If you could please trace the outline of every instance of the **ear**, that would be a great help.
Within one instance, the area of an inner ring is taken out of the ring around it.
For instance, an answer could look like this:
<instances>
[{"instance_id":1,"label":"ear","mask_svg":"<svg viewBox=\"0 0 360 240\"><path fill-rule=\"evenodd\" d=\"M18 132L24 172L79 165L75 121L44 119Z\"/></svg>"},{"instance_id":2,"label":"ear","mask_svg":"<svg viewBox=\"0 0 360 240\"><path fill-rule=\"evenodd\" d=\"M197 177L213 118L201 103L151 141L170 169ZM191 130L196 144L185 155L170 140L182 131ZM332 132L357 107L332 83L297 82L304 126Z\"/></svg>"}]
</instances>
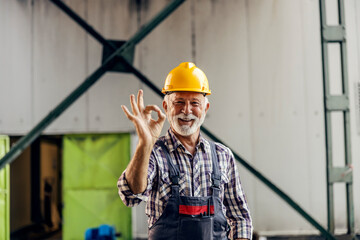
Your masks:
<instances>
[{"instance_id":1,"label":"ear","mask_svg":"<svg viewBox=\"0 0 360 240\"><path fill-rule=\"evenodd\" d=\"M209 101L206 105L205 110L205 112L206 114L208 110L210 106L210 105Z\"/></svg>"},{"instance_id":2,"label":"ear","mask_svg":"<svg viewBox=\"0 0 360 240\"><path fill-rule=\"evenodd\" d=\"M162 103L164 111L167 112L167 110L168 106L166 101L164 100L163 99L163 103Z\"/></svg>"}]
</instances>

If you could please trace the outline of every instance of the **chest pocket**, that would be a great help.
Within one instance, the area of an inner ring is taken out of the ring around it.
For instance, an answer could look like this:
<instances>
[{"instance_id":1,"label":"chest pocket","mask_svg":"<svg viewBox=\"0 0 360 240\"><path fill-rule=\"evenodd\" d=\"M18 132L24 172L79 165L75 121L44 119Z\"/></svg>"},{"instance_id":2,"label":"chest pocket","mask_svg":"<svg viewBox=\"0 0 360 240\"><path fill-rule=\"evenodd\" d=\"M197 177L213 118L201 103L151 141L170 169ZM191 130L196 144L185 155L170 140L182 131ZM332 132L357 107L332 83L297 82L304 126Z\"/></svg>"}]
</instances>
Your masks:
<instances>
[{"instance_id":1,"label":"chest pocket","mask_svg":"<svg viewBox=\"0 0 360 240\"><path fill-rule=\"evenodd\" d=\"M229 178L225 172L221 171L221 180L220 182L222 186L225 184L229 183L230 179L229 181ZM207 178L211 184L212 186L212 173L210 172L207 173Z\"/></svg>"},{"instance_id":2,"label":"chest pocket","mask_svg":"<svg viewBox=\"0 0 360 240\"><path fill-rule=\"evenodd\" d=\"M160 185L159 183L160 198L165 198L165 200L167 200L171 191L171 184L172 184L169 173L167 172L161 172L160 175ZM188 186L186 183L186 177L184 173L180 173L179 182L179 192L182 193L186 193Z\"/></svg>"},{"instance_id":3,"label":"chest pocket","mask_svg":"<svg viewBox=\"0 0 360 240\"><path fill-rule=\"evenodd\" d=\"M167 194L165 193L170 191L170 189L171 182L168 172L161 172L160 174L159 185L160 195L165 195ZM166 194L163 194L164 193Z\"/></svg>"},{"instance_id":4,"label":"chest pocket","mask_svg":"<svg viewBox=\"0 0 360 240\"><path fill-rule=\"evenodd\" d=\"M222 170L221 175L221 185L223 185L229 183L229 178L226 173L225 174Z\"/></svg>"},{"instance_id":5,"label":"chest pocket","mask_svg":"<svg viewBox=\"0 0 360 240\"><path fill-rule=\"evenodd\" d=\"M220 189L221 190L220 192L222 196L220 197L223 198L224 190L224 186L229 183L230 179L229 178L225 172L221 171ZM213 183L212 177L212 173L210 172L209 171L206 175L206 179L209 184L208 186L208 190L207 194L208 196L212 194L212 193L210 189Z\"/></svg>"}]
</instances>

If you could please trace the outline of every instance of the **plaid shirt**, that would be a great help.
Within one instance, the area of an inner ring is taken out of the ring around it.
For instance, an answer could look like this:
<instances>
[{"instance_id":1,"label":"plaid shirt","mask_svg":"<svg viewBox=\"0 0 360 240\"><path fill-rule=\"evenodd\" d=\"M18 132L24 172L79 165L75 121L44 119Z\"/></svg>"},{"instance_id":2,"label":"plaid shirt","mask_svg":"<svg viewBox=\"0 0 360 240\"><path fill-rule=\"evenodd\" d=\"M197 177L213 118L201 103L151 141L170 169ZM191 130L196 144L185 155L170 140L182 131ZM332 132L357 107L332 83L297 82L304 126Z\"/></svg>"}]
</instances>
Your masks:
<instances>
[{"instance_id":1,"label":"plaid shirt","mask_svg":"<svg viewBox=\"0 0 360 240\"><path fill-rule=\"evenodd\" d=\"M190 154L176 137L170 128L166 135L160 138L159 141L164 141L169 151L171 157L174 164L179 166L180 174L179 184L180 186L180 195L197 197L204 196L209 196L213 193L211 191L212 181L211 177L212 171L212 166L210 145L208 141L200 135L199 143L197 144L194 156ZM241 185L239 175L237 171L233 155L230 149L216 142L216 147L221 175L221 199L223 203L223 212L226 217L231 229L229 235L229 239L243 238L252 239L252 223L248 206ZM133 206L139 204L142 200L147 201L146 209L146 213L149 217L148 222L150 228L162 214L171 193L169 171L165 156L158 142L154 145L150 158L147 179L148 183L147 188L143 193L134 195L131 191L125 178L126 170L122 173L117 183L120 197L126 206Z\"/></svg>"}]
</instances>

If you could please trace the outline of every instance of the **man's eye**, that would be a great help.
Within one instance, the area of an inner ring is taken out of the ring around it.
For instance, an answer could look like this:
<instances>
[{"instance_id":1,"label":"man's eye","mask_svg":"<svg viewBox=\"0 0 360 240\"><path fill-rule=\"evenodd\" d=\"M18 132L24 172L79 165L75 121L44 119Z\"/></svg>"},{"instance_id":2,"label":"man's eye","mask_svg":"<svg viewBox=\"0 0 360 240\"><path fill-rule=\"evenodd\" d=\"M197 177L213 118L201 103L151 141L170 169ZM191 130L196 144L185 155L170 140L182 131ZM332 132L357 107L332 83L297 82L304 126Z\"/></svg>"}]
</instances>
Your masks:
<instances>
[{"instance_id":1,"label":"man's eye","mask_svg":"<svg viewBox=\"0 0 360 240\"><path fill-rule=\"evenodd\" d=\"M180 101L176 101L175 104L184 104L184 102Z\"/></svg>"},{"instance_id":2,"label":"man's eye","mask_svg":"<svg viewBox=\"0 0 360 240\"><path fill-rule=\"evenodd\" d=\"M199 102L192 102L192 105L198 106L199 104Z\"/></svg>"}]
</instances>

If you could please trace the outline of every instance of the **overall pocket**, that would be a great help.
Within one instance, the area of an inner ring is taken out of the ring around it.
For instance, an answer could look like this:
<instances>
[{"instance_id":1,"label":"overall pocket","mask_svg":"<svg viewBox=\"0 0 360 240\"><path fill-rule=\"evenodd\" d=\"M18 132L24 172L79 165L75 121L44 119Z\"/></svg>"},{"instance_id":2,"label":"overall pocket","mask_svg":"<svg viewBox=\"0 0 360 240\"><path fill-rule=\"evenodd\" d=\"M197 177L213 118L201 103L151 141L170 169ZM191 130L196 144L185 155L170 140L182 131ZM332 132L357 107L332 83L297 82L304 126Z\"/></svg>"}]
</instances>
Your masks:
<instances>
[{"instance_id":1,"label":"overall pocket","mask_svg":"<svg viewBox=\"0 0 360 240\"><path fill-rule=\"evenodd\" d=\"M213 217L181 217L179 223L178 240L189 240L194 239L198 240L201 239L212 240L213 238Z\"/></svg>"}]
</instances>

